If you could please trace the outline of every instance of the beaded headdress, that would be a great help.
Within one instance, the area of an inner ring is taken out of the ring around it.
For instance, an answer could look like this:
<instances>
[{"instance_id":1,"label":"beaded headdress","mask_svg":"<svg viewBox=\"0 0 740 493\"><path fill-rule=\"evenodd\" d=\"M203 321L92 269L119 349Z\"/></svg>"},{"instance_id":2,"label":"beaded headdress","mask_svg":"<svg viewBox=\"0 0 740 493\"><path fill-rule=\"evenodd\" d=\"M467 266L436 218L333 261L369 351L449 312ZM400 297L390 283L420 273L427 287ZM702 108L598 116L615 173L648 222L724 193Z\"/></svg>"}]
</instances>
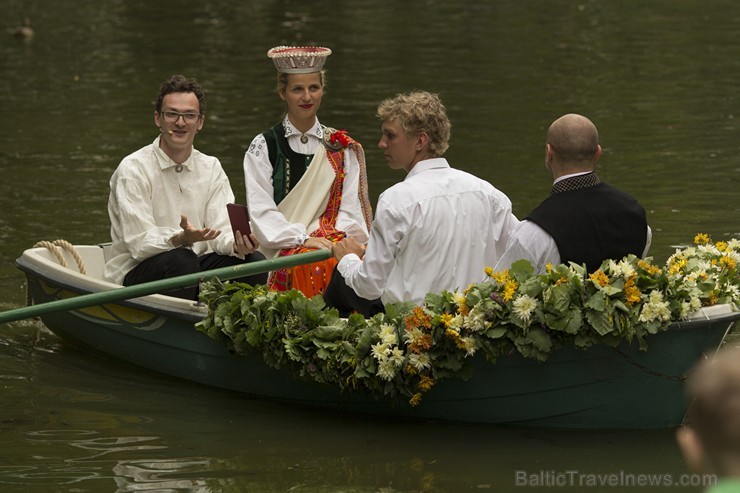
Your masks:
<instances>
[{"instance_id":1,"label":"beaded headdress","mask_svg":"<svg viewBox=\"0 0 740 493\"><path fill-rule=\"evenodd\" d=\"M321 71L327 58L332 52L329 48L312 46L310 47L299 47L279 46L271 49L267 52L267 56L272 59L278 71L283 73L294 74L309 73Z\"/></svg>"}]
</instances>

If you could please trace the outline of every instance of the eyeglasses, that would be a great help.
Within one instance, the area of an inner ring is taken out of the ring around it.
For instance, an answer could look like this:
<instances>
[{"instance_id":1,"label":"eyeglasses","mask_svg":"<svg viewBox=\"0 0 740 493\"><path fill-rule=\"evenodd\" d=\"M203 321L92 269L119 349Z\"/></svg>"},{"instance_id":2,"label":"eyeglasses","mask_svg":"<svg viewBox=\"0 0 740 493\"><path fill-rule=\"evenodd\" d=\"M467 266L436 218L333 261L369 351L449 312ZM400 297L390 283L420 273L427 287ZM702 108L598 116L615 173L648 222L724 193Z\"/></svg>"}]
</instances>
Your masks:
<instances>
[{"instance_id":1,"label":"eyeglasses","mask_svg":"<svg viewBox=\"0 0 740 493\"><path fill-rule=\"evenodd\" d=\"M192 112L182 113L175 111L163 111L161 113L165 121L169 122L174 123L178 121L181 116L184 122L188 123L192 123L196 122L201 115L200 113Z\"/></svg>"}]
</instances>

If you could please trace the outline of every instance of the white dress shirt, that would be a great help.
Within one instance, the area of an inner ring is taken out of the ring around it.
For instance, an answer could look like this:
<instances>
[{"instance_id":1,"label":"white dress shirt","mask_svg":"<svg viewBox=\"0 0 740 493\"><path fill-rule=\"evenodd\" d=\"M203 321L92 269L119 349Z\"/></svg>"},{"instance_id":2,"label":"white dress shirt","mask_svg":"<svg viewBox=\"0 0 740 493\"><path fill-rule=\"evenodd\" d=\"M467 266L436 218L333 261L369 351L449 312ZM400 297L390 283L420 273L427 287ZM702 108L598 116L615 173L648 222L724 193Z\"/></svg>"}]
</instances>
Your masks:
<instances>
[{"instance_id":1,"label":"white dress shirt","mask_svg":"<svg viewBox=\"0 0 740 493\"><path fill-rule=\"evenodd\" d=\"M521 221L511 234L506 250L493 269L498 272L510 268L513 263L521 259L529 260L537 273L545 272L548 263L556 266L562 262L556 242L545 230L533 222L525 219ZM647 226L646 246L641 257L646 257L650 247L652 238L651 228ZM588 171L562 176L555 180L553 185L563 180L592 172Z\"/></svg>"},{"instance_id":2,"label":"white dress shirt","mask_svg":"<svg viewBox=\"0 0 740 493\"><path fill-rule=\"evenodd\" d=\"M511 201L489 183L465 172L451 168L445 158L436 158L418 162L407 175L404 181L389 188L380 197L363 261L356 254L348 254L338 263L338 269L350 287L363 299L380 299L385 304L402 301L411 301L421 305L427 293L467 288L468 284L485 280L484 267L494 265L507 244L509 232L517 222L511 211Z\"/></svg>"},{"instance_id":3,"label":"white dress shirt","mask_svg":"<svg viewBox=\"0 0 740 493\"><path fill-rule=\"evenodd\" d=\"M272 179L273 170L264 136L260 133L253 140L245 154L243 166L244 170L247 202L250 210L250 221L254 232L263 247L267 249L282 249L301 245L310 232L303 223L290 223L276 207ZM358 195L360 176L360 169L355 152L345 151L344 156L345 175L343 183L341 203L335 227L363 244L368 240L368 232ZM303 134L291 124L286 114L283 123L286 130L285 134L290 148L297 153L311 155L317 152L326 152L322 143L323 135L323 128L317 119L313 127L305 134L308 139L306 143L302 143L300 139Z\"/></svg>"},{"instance_id":4,"label":"white dress shirt","mask_svg":"<svg viewBox=\"0 0 740 493\"><path fill-rule=\"evenodd\" d=\"M199 228L207 227L222 231L218 237L208 242L197 242L191 248L199 256L213 252L225 255L234 255L234 240L225 204L234 201L234 195L227 176L217 158L203 154L194 149L188 159L179 167L160 149L158 136L153 143L124 158L111 177L108 207L111 224L112 249L110 258L105 266L105 279L121 284L126 274L143 260L173 249L170 238L183 230L180 226L181 214L186 215L190 223Z\"/></svg>"}]
</instances>

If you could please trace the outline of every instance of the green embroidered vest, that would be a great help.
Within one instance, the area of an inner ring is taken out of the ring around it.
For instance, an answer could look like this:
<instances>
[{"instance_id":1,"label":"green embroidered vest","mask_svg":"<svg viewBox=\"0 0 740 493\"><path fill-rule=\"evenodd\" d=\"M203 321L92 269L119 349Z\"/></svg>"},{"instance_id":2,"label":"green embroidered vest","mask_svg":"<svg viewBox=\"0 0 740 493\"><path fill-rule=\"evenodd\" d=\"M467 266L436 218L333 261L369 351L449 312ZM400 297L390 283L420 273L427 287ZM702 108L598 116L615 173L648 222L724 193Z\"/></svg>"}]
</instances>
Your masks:
<instances>
[{"instance_id":1,"label":"green embroidered vest","mask_svg":"<svg viewBox=\"0 0 740 493\"><path fill-rule=\"evenodd\" d=\"M296 183L300 181L313 157L313 155L301 154L292 150L288 144L283 124L280 122L273 127L262 134L265 139L267 144L269 160L273 168L272 179L275 203L279 204L292 189Z\"/></svg>"}]
</instances>

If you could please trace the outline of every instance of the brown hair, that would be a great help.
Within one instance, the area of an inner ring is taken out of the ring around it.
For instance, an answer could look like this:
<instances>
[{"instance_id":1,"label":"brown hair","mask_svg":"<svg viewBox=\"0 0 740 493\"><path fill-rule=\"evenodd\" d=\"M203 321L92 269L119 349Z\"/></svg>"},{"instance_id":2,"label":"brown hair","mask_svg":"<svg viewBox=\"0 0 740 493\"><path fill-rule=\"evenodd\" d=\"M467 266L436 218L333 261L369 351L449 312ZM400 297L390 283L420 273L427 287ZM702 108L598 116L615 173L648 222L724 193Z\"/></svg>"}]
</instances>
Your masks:
<instances>
[{"instance_id":1,"label":"brown hair","mask_svg":"<svg viewBox=\"0 0 740 493\"><path fill-rule=\"evenodd\" d=\"M171 76L162 83L155 108L158 113L161 113L163 99L166 95L177 92L191 92L195 94L199 103L199 111L202 116L206 113L206 107L205 96L201 86L194 77L189 79L182 75L178 74Z\"/></svg>"}]
</instances>

